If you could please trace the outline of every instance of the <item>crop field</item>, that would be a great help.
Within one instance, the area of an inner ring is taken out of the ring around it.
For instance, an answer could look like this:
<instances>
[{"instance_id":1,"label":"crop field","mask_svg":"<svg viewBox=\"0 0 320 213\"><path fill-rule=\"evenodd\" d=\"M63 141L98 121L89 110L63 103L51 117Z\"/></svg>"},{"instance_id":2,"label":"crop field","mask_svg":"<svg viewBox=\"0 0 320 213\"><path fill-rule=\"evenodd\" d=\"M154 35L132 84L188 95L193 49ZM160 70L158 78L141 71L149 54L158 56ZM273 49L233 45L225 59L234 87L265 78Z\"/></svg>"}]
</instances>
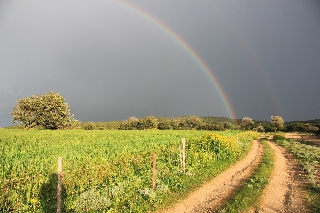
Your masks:
<instances>
[{"instance_id":1,"label":"crop field","mask_svg":"<svg viewBox=\"0 0 320 213\"><path fill-rule=\"evenodd\" d=\"M63 160L63 175L62 200L64 212L145 212L158 210L176 201L179 196L187 194L193 189L219 173L244 156L250 148L253 138L258 137L257 133L249 132L239 132L237 137L237 131L212 132L194 131L163 131L155 130L143 131L95 130L91 131L79 130L48 131L44 130L10 130L0 129L0 212L55 212L57 205L57 160L60 155ZM186 138L186 173L181 167L179 146L181 146L181 138ZM157 154L156 189L152 189L152 154Z\"/></svg>"}]
</instances>

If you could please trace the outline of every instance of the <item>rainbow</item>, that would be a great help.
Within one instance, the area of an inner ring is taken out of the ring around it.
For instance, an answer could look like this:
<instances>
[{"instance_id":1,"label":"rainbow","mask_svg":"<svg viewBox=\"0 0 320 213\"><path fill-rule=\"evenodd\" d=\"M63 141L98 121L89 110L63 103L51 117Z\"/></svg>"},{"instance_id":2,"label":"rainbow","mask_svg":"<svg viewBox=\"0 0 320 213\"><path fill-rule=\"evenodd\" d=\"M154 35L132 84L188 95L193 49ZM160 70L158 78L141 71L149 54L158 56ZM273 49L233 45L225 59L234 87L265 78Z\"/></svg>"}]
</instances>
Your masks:
<instances>
[{"instance_id":1,"label":"rainbow","mask_svg":"<svg viewBox=\"0 0 320 213\"><path fill-rule=\"evenodd\" d=\"M227 110L228 115L233 119L236 119L236 116L226 95L214 74L212 73L207 65L191 47L190 45L186 43L183 39L172 30L161 22L144 11L139 8L124 1L120 0L114 0L116 3L144 18L148 21L155 25L165 32L168 35L184 49L197 63L206 74L212 82L215 88L218 92L221 99Z\"/></svg>"},{"instance_id":2,"label":"rainbow","mask_svg":"<svg viewBox=\"0 0 320 213\"><path fill-rule=\"evenodd\" d=\"M226 26L238 41L239 43L242 47L244 51L248 56L251 60L252 65L255 67L260 76L261 81L264 85L271 98L272 99L270 99L277 114L283 114L279 104L278 101L279 100L278 96L270 79L266 74L267 73L268 73L262 64L262 62L256 57L257 55L254 50L249 44L248 39L245 38L241 33L237 26L233 24L231 20L222 12L223 10L224 9L218 7L220 6L211 1L206 1L206 7L208 7L212 10L213 10L217 18L221 19Z\"/></svg>"}]
</instances>

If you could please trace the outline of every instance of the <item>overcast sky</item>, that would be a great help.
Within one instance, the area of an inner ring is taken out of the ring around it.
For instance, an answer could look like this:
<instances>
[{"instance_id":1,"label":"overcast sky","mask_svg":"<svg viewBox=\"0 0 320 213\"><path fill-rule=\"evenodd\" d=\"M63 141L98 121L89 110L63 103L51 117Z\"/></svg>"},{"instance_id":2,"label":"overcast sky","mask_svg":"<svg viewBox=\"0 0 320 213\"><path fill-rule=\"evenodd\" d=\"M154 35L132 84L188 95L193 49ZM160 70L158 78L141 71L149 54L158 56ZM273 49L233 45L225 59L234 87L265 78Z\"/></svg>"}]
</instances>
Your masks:
<instances>
[{"instance_id":1,"label":"overcast sky","mask_svg":"<svg viewBox=\"0 0 320 213\"><path fill-rule=\"evenodd\" d=\"M10 113L17 100L35 94L41 95L51 91L58 92L64 97L76 119L83 121L100 121L123 120L131 116L142 117L149 115L171 117L186 115L228 117L233 115L227 107L228 102L236 118L250 117L256 120L270 120L271 115L280 115L286 121L306 120L320 118L320 5L317 0L274 0L264 1L242 0L226 1L210 0L163 0L159 1L141 0L112 1L104 0L57 0L53 1L29 0L0 0L0 126L12 125ZM221 87L226 103L213 80L190 52L192 50L202 60ZM177 40L182 41L191 48L189 50Z\"/></svg>"}]
</instances>

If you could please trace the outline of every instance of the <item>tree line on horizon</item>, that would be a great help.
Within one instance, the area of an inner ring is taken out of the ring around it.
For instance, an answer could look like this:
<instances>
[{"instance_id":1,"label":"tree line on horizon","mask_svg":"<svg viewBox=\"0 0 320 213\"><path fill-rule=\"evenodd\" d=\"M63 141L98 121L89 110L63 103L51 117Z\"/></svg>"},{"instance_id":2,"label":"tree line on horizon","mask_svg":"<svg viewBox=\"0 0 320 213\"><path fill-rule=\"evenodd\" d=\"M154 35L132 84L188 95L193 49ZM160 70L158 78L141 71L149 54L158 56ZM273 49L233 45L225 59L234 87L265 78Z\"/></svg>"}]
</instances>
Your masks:
<instances>
[{"instance_id":1,"label":"tree line on horizon","mask_svg":"<svg viewBox=\"0 0 320 213\"><path fill-rule=\"evenodd\" d=\"M226 118L224 119L212 117L207 117L187 116L172 118L149 116L142 118L137 118L133 116L126 120L115 122L86 122L82 124L81 128L87 130L108 129L131 130L147 130L151 129L166 130L201 130L214 131L235 130L265 132L273 132L277 131L288 132L300 132L320 134L320 124L301 123L297 122L286 125L280 116L271 116L270 122L257 122L247 116L242 119L236 120ZM114 123L110 129L110 123Z\"/></svg>"},{"instance_id":2,"label":"tree line on horizon","mask_svg":"<svg viewBox=\"0 0 320 213\"><path fill-rule=\"evenodd\" d=\"M53 130L58 129L83 129L87 130L102 129L136 130L146 130L150 129L169 130L205 130L212 131L235 130L251 130L259 132L273 132L277 131L292 132L304 132L320 134L320 122L315 124L308 123L292 122L287 125L286 126L281 116L271 116L270 122L256 122L251 118L245 117L240 120L217 117L205 117L203 118L195 116L183 116L175 118L157 117L151 115L143 118L137 118L133 116L120 122L113 122L113 125L107 124L110 122L90 122L82 123L76 120L70 113L70 108L63 97L58 93L56 93L51 91L46 94L39 96L35 95L19 100L13 108L11 114L13 117L12 121L14 123L23 125L25 129L35 128L40 129L49 129Z\"/></svg>"}]
</instances>

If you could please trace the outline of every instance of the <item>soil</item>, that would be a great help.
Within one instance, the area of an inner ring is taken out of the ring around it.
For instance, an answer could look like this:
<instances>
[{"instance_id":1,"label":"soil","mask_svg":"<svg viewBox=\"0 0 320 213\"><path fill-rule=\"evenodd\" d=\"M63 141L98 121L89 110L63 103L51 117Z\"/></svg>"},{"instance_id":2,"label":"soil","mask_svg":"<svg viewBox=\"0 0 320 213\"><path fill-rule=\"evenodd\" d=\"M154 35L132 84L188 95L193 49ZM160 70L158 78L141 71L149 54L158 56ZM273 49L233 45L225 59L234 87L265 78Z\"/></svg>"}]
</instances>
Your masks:
<instances>
[{"instance_id":1,"label":"soil","mask_svg":"<svg viewBox=\"0 0 320 213\"><path fill-rule=\"evenodd\" d=\"M250 212L298 212L302 213L305 212L309 212L306 207L305 201L302 192L302 187L306 184L307 180L306 175L303 169L299 164L292 154L282 147L278 145L270 138L268 139L270 145L274 152L275 156L275 161L274 163L275 167L271 177L269 183L265 189L262 196L259 207L258 207Z\"/></svg>"},{"instance_id":2,"label":"soil","mask_svg":"<svg viewBox=\"0 0 320 213\"><path fill-rule=\"evenodd\" d=\"M306 208L304 197L301 189L307 181L305 173L302 168L290 153L280 146L274 143L270 137L269 142L275 154L275 168L272 174L269 184L264 191L259 206L247 212L309 212ZM186 198L177 204L162 211L162 213L166 213L213 212L233 195L241 185L245 179L249 178L259 162L263 152L263 147L258 140L254 140L252 148L246 157L224 172L192 193Z\"/></svg>"},{"instance_id":3,"label":"soil","mask_svg":"<svg viewBox=\"0 0 320 213\"><path fill-rule=\"evenodd\" d=\"M298 134L292 133L287 133L286 132L285 137L289 139L294 139L304 144L309 145L320 147L320 137L315 135Z\"/></svg>"}]
</instances>

